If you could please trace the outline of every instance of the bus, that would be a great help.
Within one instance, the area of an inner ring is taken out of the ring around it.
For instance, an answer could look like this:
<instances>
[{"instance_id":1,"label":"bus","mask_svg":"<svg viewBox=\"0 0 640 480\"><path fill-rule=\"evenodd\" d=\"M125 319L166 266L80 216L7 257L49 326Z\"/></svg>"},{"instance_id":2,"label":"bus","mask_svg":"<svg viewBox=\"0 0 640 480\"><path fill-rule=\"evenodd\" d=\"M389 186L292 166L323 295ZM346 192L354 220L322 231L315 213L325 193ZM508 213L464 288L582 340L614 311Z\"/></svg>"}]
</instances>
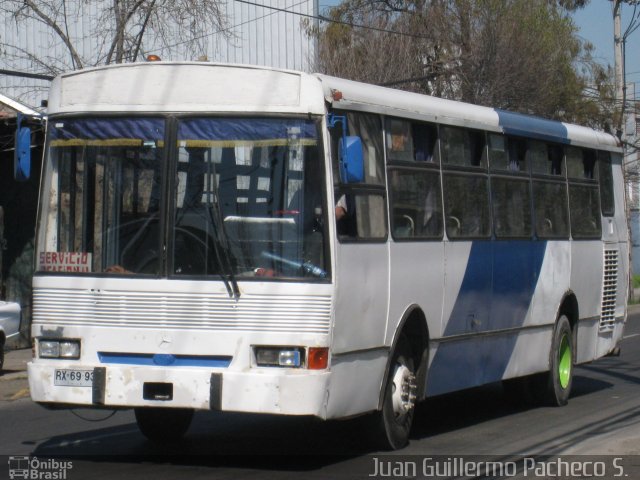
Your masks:
<instances>
[{"instance_id":1,"label":"bus","mask_svg":"<svg viewBox=\"0 0 640 480\"><path fill-rule=\"evenodd\" d=\"M554 405L567 404L575 366L615 352L625 326L629 252L620 143L615 137L580 126L320 75L242 65L187 62L151 62L99 67L62 74L53 81L50 93L36 243L36 271L33 281L33 320L34 358L28 367L31 399L47 407L133 408L140 431L155 442L184 436L196 410L308 416L333 420L364 415L378 446L397 450L408 443L416 403L426 398L494 382Z\"/></svg>"}]
</instances>

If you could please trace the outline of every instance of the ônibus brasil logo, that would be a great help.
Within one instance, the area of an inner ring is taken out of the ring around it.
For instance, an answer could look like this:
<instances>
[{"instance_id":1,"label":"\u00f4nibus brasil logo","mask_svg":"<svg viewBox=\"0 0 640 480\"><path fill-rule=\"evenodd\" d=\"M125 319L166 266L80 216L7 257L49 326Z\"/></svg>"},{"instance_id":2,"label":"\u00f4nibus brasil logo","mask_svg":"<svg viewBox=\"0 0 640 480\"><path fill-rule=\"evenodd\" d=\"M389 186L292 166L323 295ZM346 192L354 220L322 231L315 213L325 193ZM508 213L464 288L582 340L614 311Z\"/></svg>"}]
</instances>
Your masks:
<instances>
[{"instance_id":1,"label":"\u00f4nibus brasil logo","mask_svg":"<svg viewBox=\"0 0 640 480\"><path fill-rule=\"evenodd\" d=\"M50 458L41 460L36 457L22 456L10 456L8 460L9 472L9 478L12 480L16 479L35 480L67 480L67 471L73 468L72 462L59 460Z\"/></svg>"}]
</instances>

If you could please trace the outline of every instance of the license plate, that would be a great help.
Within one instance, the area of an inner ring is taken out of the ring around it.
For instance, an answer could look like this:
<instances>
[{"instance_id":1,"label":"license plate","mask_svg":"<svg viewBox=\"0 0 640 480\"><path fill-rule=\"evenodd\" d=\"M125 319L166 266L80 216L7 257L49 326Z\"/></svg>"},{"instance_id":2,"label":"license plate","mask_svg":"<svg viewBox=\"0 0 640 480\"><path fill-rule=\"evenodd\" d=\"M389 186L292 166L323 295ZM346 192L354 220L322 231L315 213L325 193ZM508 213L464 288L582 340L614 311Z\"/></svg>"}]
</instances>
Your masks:
<instances>
[{"instance_id":1,"label":"license plate","mask_svg":"<svg viewBox=\"0 0 640 480\"><path fill-rule=\"evenodd\" d=\"M59 369L55 369L54 384L56 386L88 387L91 387L93 382L93 370Z\"/></svg>"}]
</instances>

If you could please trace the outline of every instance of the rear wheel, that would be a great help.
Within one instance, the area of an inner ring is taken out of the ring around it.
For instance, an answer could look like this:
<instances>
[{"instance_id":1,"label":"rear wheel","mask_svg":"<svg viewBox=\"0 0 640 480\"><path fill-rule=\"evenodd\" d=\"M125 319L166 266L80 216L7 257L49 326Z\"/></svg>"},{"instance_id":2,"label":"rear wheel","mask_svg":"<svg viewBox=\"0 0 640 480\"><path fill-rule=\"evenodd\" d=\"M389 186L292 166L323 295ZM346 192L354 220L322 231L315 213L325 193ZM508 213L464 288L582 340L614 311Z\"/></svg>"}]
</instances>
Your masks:
<instances>
[{"instance_id":1,"label":"rear wheel","mask_svg":"<svg viewBox=\"0 0 640 480\"><path fill-rule=\"evenodd\" d=\"M135 415L137 424L140 430L148 439L158 443L171 443L180 440L186 433L191 423L194 411L190 409L164 408L151 408L135 408Z\"/></svg>"},{"instance_id":2,"label":"rear wheel","mask_svg":"<svg viewBox=\"0 0 640 480\"><path fill-rule=\"evenodd\" d=\"M382 410L376 413L377 438L379 446L385 449L395 450L404 447L408 441L415 411L416 387L415 367L409 342L403 333L397 343L392 359L385 388Z\"/></svg>"},{"instance_id":3,"label":"rear wheel","mask_svg":"<svg viewBox=\"0 0 640 480\"><path fill-rule=\"evenodd\" d=\"M567 405L572 385L574 357L574 336L568 318L562 314L557 323L554 332L552 345L549 362L550 366L550 370L547 374L546 382L545 403L556 406Z\"/></svg>"}]
</instances>

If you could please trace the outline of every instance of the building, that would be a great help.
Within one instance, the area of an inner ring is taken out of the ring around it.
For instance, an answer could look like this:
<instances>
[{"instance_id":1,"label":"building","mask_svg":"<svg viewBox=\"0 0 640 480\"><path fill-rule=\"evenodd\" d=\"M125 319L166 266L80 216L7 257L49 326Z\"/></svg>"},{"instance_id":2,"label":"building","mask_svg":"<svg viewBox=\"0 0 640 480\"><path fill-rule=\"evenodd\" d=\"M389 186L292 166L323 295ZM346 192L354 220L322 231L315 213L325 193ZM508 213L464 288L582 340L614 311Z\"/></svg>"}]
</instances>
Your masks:
<instances>
[{"instance_id":1,"label":"building","mask_svg":"<svg viewBox=\"0 0 640 480\"><path fill-rule=\"evenodd\" d=\"M307 34L307 26L313 26L318 12L318 0L232 0L220 4L227 21L224 29L205 31L195 35L195 42L188 42L191 37L169 22L163 38L154 29L152 21L147 27L138 60L149 54L156 54L163 60L199 60L217 62L242 63L306 71L311 71L315 63L316 47L315 39ZM0 38L3 54L0 58L0 70L51 74L75 69L75 63L63 41L52 29L36 19L20 17L16 19L0 8ZM104 44L103 38L113 38L112 27L101 16L107 9L111 2L97 1L66 0L63 8L56 8L60 0L40 0L45 11L68 30L68 34L85 66L101 64L109 45ZM46 98L47 80L35 78L23 78L0 73L0 92L36 107Z\"/></svg>"}]
</instances>

